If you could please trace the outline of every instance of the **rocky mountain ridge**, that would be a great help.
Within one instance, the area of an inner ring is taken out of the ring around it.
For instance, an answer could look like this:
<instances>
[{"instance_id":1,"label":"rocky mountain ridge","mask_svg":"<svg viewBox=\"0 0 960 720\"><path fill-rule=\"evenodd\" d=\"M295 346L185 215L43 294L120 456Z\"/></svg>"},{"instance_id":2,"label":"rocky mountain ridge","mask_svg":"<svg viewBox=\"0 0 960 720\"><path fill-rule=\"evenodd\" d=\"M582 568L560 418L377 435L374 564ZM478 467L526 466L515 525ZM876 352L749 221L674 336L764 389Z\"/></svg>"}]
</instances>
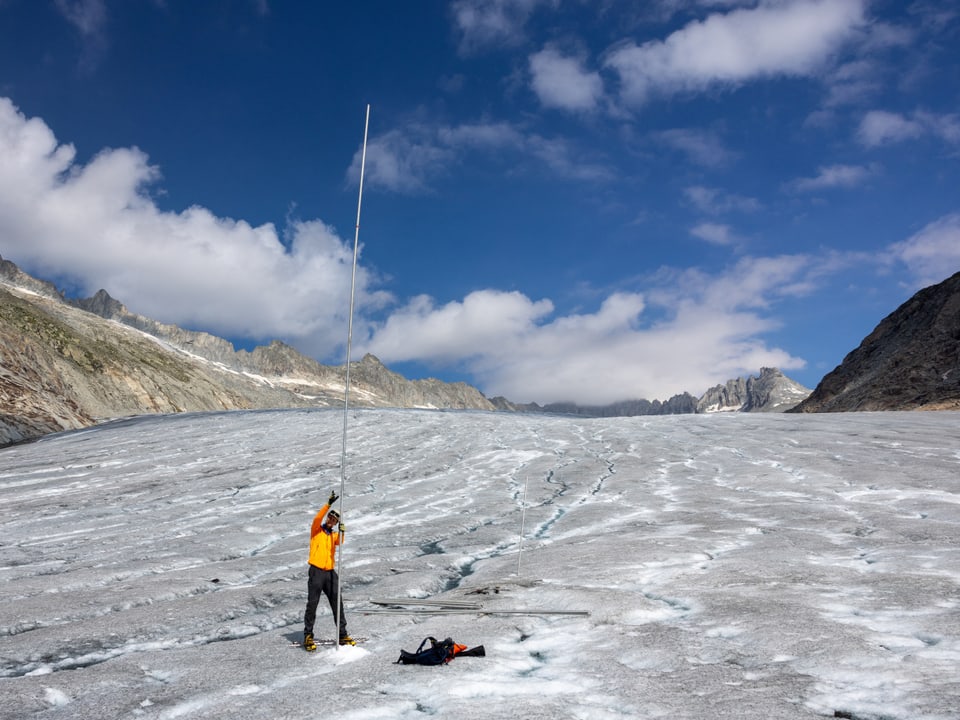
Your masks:
<instances>
[{"instance_id":1,"label":"rocky mountain ridge","mask_svg":"<svg viewBox=\"0 0 960 720\"><path fill-rule=\"evenodd\" d=\"M535 403L527 404L515 404L502 397L494 397L491 401L498 409L510 411L538 412L595 417L609 417L727 412L783 412L793 407L810 394L810 390L788 378L777 368L762 368L759 376L739 377L708 389L699 399L688 393L678 394L665 401L643 399L624 401L602 406L583 406L572 403L553 403L542 406Z\"/></svg>"},{"instance_id":2,"label":"rocky mountain ridge","mask_svg":"<svg viewBox=\"0 0 960 720\"><path fill-rule=\"evenodd\" d=\"M0 445L37 438L48 433L86 427L109 419L141 414L288 407L338 407L344 403L345 367L326 367L278 341L249 352L235 350L230 342L205 333L196 333L134 315L103 291L88 300L68 302L52 284L37 280L19 270L16 265L0 258ZM434 380L408 380L384 367L374 356L351 363L350 406L480 409L493 410L494 406L476 389L464 383L444 383Z\"/></svg>"},{"instance_id":3,"label":"rocky mountain ridge","mask_svg":"<svg viewBox=\"0 0 960 720\"><path fill-rule=\"evenodd\" d=\"M697 399L688 393L684 393L675 396L666 401L640 399L622 401L602 406L585 406L574 403L560 402L541 405L534 403L520 405L514 404L502 397L493 398L493 402L500 409L527 412L535 412L592 417L612 417L650 415L691 414L696 412Z\"/></svg>"},{"instance_id":4,"label":"rocky mountain ridge","mask_svg":"<svg viewBox=\"0 0 960 720\"><path fill-rule=\"evenodd\" d=\"M724 385L718 385L708 390L697 402L696 413L740 411L745 412L783 412L795 406L811 394L811 390L785 376L778 368L762 368L758 376L732 379Z\"/></svg>"},{"instance_id":5,"label":"rocky mountain ridge","mask_svg":"<svg viewBox=\"0 0 960 720\"><path fill-rule=\"evenodd\" d=\"M960 410L960 271L941 283L922 289L879 323L857 348L848 354L839 366L824 377L808 398L790 412L831 412L897 410Z\"/></svg>"},{"instance_id":6,"label":"rocky mountain ridge","mask_svg":"<svg viewBox=\"0 0 960 720\"><path fill-rule=\"evenodd\" d=\"M82 428L113 418L150 413L294 407L336 407L344 404L345 366L325 366L279 341L247 351L235 349L229 341L207 333L190 331L135 314L103 290L88 299L69 300L52 284L23 273L15 264L0 257L0 446L31 439L56 431ZM709 404L686 393L664 402L636 400L599 407L579 407L573 404L517 405L503 398L488 399L477 389L464 383L447 383L435 379L409 380L385 367L376 357L369 355L350 365L350 404L359 407L403 407L544 412L600 416L694 413L700 411L768 409L760 395L744 401L754 380L733 380L709 392ZM794 383L775 370L760 373L766 384Z\"/></svg>"}]
</instances>

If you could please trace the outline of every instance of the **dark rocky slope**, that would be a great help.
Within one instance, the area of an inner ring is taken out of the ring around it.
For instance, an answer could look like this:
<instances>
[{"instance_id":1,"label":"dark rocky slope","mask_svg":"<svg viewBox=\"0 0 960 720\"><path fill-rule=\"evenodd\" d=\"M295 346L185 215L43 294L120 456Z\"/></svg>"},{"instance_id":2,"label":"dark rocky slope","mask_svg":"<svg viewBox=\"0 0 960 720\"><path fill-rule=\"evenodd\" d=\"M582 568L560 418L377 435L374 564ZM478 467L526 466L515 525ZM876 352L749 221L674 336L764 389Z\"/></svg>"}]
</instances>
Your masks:
<instances>
[{"instance_id":1,"label":"dark rocky slope","mask_svg":"<svg viewBox=\"0 0 960 720\"><path fill-rule=\"evenodd\" d=\"M816 412L960 409L960 272L941 283L921 290L881 322L839 366L823 378L810 396L791 412Z\"/></svg>"}]
</instances>

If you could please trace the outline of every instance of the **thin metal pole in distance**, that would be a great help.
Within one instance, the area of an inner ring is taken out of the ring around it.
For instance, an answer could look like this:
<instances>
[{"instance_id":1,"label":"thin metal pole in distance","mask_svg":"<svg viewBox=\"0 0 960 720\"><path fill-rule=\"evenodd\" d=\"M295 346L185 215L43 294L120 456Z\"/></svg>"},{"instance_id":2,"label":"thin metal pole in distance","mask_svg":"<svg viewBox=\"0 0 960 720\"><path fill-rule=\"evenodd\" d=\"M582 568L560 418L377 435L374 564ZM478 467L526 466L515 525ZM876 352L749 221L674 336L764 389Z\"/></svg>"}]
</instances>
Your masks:
<instances>
[{"instance_id":1,"label":"thin metal pole in distance","mask_svg":"<svg viewBox=\"0 0 960 720\"><path fill-rule=\"evenodd\" d=\"M526 499L528 476L525 476L524 490L522 498L521 517L521 523L519 540L517 574L519 578L521 571L521 562L525 519Z\"/></svg>"},{"instance_id":2,"label":"thin metal pole in distance","mask_svg":"<svg viewBox=\"0 0 960 720\"><path fill-rule=\"evenodd\" d=\"M367 104L362 150L357 213L353 253L353 260L351 282L346 353L343 426L340 471L340 498L339 515L343 518L343 501L345 485L345 473L350 382L350 372L356 276L358 253L361 206L370 110L371 105ZM336 624L338 639L336 646L339 651L339 630L341 622L342 600L341 586L342 544L338 546L337 561L337 602Z\"/></svg>"}]
</instances>

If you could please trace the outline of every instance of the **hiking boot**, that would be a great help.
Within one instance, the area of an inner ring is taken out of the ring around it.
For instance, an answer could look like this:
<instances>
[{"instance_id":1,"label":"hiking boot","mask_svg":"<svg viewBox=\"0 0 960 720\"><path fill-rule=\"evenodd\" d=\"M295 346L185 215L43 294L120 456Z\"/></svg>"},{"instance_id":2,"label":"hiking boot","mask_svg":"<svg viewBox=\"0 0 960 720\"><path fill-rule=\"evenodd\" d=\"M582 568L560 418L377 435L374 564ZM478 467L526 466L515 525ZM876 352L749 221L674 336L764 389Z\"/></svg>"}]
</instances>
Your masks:
<instances>
[{"instance_id":1,"label":"hiking boot","mask_svg":"<svg viewBox=\"0 0 960 720\"><path fill-rule=\"evenodd\" d=\"M306 651L311 652L315 651L317 647L312 633L305 633L303 642L303 646Z\"/></svg>"},{"instance_id":2,"label":"hiking boot","mask_svg":"<svg viewBox=\"0 0 960 720\"><path fill-rule=\"evenodd\" d=\"M356 641L349 635L345 635L340 637L339 641L339 645L343 646L344 645L349 645L353 646L356 645Z\"/></svg>"}]
</instances>

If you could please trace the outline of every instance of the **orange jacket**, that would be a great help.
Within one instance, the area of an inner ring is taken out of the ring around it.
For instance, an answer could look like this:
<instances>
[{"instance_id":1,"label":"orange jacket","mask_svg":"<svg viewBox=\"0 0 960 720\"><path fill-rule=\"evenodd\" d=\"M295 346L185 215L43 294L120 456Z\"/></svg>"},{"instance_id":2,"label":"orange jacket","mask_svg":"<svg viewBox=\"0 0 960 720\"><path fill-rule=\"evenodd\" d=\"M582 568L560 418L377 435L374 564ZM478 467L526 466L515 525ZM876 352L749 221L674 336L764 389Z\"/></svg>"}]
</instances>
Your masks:
<instances>
[{"instance_id":1,"label":"orange jacket","mask_svg":"<svg viewBox=\"0 0 960 720\"><path fill-rule=\"evenodd\" d=\"M311 525L310 538L309 564L324 570L331 570L335 568L335 549L342 541L340 533L335 530L328 534L322 524L330 508L329 504L325 504L315 516Z\"/></svg>"}]
</instances>

